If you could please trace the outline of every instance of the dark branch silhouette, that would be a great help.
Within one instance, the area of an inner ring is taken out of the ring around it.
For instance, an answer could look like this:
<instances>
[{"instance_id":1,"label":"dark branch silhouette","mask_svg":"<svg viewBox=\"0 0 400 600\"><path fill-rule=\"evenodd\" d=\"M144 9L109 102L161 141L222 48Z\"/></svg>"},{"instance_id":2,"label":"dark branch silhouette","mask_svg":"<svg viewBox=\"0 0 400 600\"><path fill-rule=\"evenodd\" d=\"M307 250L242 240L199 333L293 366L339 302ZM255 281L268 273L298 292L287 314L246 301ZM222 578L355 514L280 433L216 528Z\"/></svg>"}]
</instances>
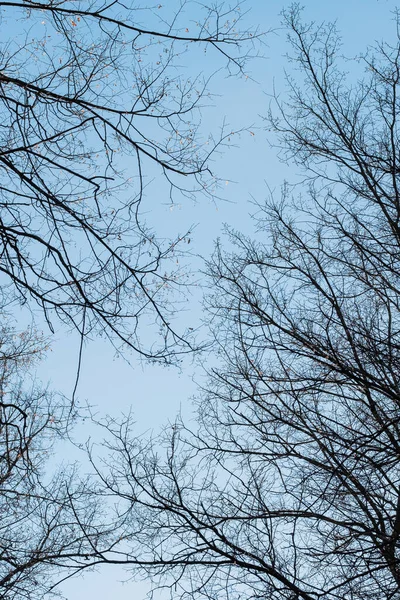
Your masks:
<instances>
[{"instance_id":1,"label":"dark branch silhouette","mask_svg":"<svg viewBox=\"0 0 400 600\"><path fill-rule=\"evenodd\" d=\"M46 342L33 330L18 332L5 323L4 316L0 334L0 508L2 516L0 526L0 597L9 600L43 598L52 584L52 576L59 576L58 557L69 554L84 557L86 549L91 547L87 542L87 531L97 510L95 498L88 498L84 482L80 479L75 466L64 464L56 468L56 462L50 460L54 448L66 443L72 424L68 402L64 398L38 386L34 377L34 367L46 350ZM82 525L85 524L86 534L82 536Z\"/></svg>"},{"instance_id":2,"label":"dark branch silhouette","mask_svg":"<svg viewBox=\"0 0 400 600\"><path fill-rule=\"evenodd\" d=\"M104 495L118 503L116 531L121 540L109 553L96 546L90 556L91 564L116 563L168 590L171 598L306 600L394 600L400 594L400 393L399 146L399 116L400 35L393 46L383 43L364 57L365 78L350 83L339 67L339 41L334 27L303 24L296 6L285 15L292 52L293 76L288 78L289 94L272 105L268 121L278 135L283 158L303 168L305 177L300 187L284 185L282 197L257 206L257 234L253 240L230 230L229 252L219 245L209 266L214 291L208 303L215 340L212 371L198 402L198 425L191 429L179 419L154 440L134 437L129 418L120 425L114 419L106 423L110 458L102 464L91 454Z\"/></svg>"},{"instance_id":3,"label":"dark branch silhouette","mask_svg":"<svg viewBox=\"0 0 400 600\"><path fill-rule=\"evenodd\" d=\"M177 332L172 325L175 299L183 298L185 279L174 267L174 253L186 235L160 242L141 217L141 204L150 178L163 176L157 194L193 196L198 193L214 195L217 182L209 167L211 153L224 141L225 133L214 137L201 130L201 105L208 95L207 82L197 75L188 79L177 63L183 54L195 51L197 46L207 47L231 70L243 70L254 34L240 31L240 3L228 9L195 6L198 23L188 22L185 12L187 2L180 3L178 11L167 16L163 7L148 8L132 3L51 1L43 2L0 2L2 29L6 33L8 19L13 20L12 37L3 36L0 48L0 266L3 281L21 302L40 306L51 328L55 316L78 330L84 336L94 331L106 334L115 344L124 343L146 357L168 360L175 354L193 349L188 331ZM147 328L146 343L139 336L141 322ZM153 25L150 29L140 26L141 19Z\"/></svg>"}]
</instances>

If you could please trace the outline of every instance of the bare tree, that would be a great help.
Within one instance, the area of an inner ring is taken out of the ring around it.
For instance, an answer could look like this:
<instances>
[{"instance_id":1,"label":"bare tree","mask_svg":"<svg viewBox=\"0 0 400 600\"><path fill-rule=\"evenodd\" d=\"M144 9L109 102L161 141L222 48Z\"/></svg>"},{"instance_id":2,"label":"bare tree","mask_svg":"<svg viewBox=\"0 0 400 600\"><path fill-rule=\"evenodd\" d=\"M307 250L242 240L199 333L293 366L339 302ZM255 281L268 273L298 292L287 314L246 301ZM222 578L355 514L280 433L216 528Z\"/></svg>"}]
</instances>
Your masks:
<instances>
[{"instance_id":1,"label":"bare tree","mask_svg":"<svg viewBox=\"0 0 400 600\"><path fill-rule=\"evenodd\" d=\"M54 448L66 443L72 424L69 411L69 404L65 399L40 388L34 379L34 366L46 349L45 341L32 330L17 332L4 323L4 318L0 334L0 509L1 513L0 534L0 597L8 600L37 599L48 593L52 585L52 575L60 577L58 565L59 555L84 557L90 535L83 537L80 524L84 523L88 532L97 510L96 498L88 498L84 481L80 480L75 465L62 464L58 467L52 453ZM106 526L102 523L102 544L106 536Z\"/></svg>"},{"instance_id":2,"label":"bare tree","mask_svg":"<svg viewBox=\"0 0 400 600\"><path fill-rule=\"evenodd\" d=\"M55 315L79 330L82 336L96 330L148 357L166 359L173 353L192 349L185 332L177 333L171 325L173 310L169 290L184 289L185 281L170 259L185 236L161 242L140 218L140 207L148 181L159 174L164 177L166 195L214 194L217 181L209 169L209 158L224 139L225 131L214 138L201 128L200 110L209 92L200 75L188 76L178 63L187 52L198 62L197 47L207 48L231 70L242 71L255 33L240 31L241 2L226 9L222 4L213 8L182 1L166 13L162 5L147 6L136 2L45 0L0 1L3 36L0 47L0 269L3 285L9 284L19 301L42 309L51 328ZM149 334L145 346L139 341L138 327L143 320Z\"/></svg>"},{"instance_id":3,"label":"bare tree","mask_svg":"<svg viewBox=\"0 0 400 600\"><path fill-rule=\"evenodd\" d=\"M0 259L1 311L4 317L6 303L16 301L42 310L51 329L56 317L78 330L83 338L92 333L104 333L116 344L123 343L147 357L169 360L175 353L192 350L190 339L171 325L174 307L169 290L181 290L186 284L175 264L176 249L186 236L160 242L142 218L142 205L149 180L160 175L164 182L156 190L173 201L178 193L191 198L199 193L213 195L219 182L210 169L210 156L225 140L224 131L214 137L203 129L200 112L209 97L208 80L190 72L190 80L180 65L190 54L202 71L205 63L198 49L214 52L213 68L226 65L229 72L242 71L255 34L240 31L241 2L226 9L222 4L212 8L184 1L168 7L169 15L161 5L149 6L135 2L79 2L62 0L28 1L0 1L2 36L0 44ZM75 416L70 412L70 402L28 383L34 361L44 352L44 344L32 331L17 335L5 325L0 330L0 596L9 600L24 598L37 600L53 591L53 582L87 567L99 547L109 554L117 541L114 522L107 525L107 515L99 511L97 493L80 479L74 465L55 468L50 453L67 441ZM146 346L140 340L139 323L146 325Z\"/></svg>"},{"instance_id":4,"label":"bare tree","mask_svg":"<svg viewBox=\"0 0 400 600\"><path fill-rule=\"evenodd\" d=\"M128 420L121 425L109 422L111 469L97 468L105 493L119 500L121 543L110 553L92 552L91 564L115 561L169 589L172 598L242 599L247 598L326 600L396 599L400 597L400 280L399 112L400 40L398 15L395 44L382 43L362 59L366 68L364 78L355 84L339 68L337 58L340 46L334 27L303 24L296 6L285 15L295 69L286 101L271 111L270 120L280 139L284 157L303 168L308 183L299 190L285 185L282 199L258 206L256 239L251 240L232 230L230 251L218 247L210 267L215 292L209 302L215 326L215 353L220 358L199 401L199 426L192 431L179 420L153 442L134 438ZM305 79L300 86L298 69Z\"/></svg>"}]
</instances>

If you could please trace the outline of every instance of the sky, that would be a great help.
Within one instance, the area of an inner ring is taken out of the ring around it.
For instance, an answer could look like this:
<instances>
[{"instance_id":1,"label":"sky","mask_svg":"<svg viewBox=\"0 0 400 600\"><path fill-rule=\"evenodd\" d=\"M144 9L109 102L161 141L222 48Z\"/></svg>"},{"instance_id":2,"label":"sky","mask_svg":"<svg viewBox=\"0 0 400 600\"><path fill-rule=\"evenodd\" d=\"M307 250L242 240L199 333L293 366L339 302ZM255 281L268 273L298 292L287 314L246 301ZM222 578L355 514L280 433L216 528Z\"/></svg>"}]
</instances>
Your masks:
<instances>
[{"instance_id":1,"label":"sky","mask_svg":"<svg viewBox=\"0 0 400 600\"><path fill-rule=\"evenodd\" d=\"M238 136L235 145L216 158L213 167L225 183L222 190L225 200L212 201L200 198L171 206L167 199L162 198L148 208L147 220L161 234L179 233L191 229L192 268L200 280L204 259L211 255L216 238L223 236L224 223L247 233L252 232L252 199L261 201L268 193L268 188L278 191L284 179L296 178L296 169L279 162L262 118L267 111L272 86L284 92L284 70L287 66L284 54L288 50L279 12L290 4L279 0L250 0L245 4L250 10L245 19L249 26L258 25L261 31L270 31L262 51L265 56L251 62L248 78L226 78L223 73L217 74L211 85L215 95L212 105L206 109L205 118L211 127L217 127L225 119L233 129L251 128ZM187 359L181 369L144 364L132 355L125 359L116 357L112 347L103 340L92 340L84 349L82 369L78 390L79 400L97 407L100 414L110 413L116 415L132 409L136 419L138 432L156 430L169 420L173 420L178 409L190 417L191 398L197 393L193 377L197 371L196 364ZM347 56L355 56L376 40L385 39L395 31L391 19L396 3L389 0L303 0L305 20L335 21L343 36L344 52ZM98 573L92 573L68 582L60 588L69 600L134 600L140 600L145 597L146 585L129 581L122 585L117 581L129 577L120 570L107 567ZM52 387L70 396L76 371L79 339L59 329L54 336L48 358L39 368L38 375ZM196 291L184 318L192 319L195 327L200 323L202 315L200 296ZM77 438L91 433L78 428Z\"/></svg>"},{"instance_id":2,"label":"sky","mask_svg":"<svg viewBox=\"0 0 400 600\"><path fill-rule=\"evenodd\" d=\"M203 259L211 256L216 238L223 236L224 223L251 235L253 225L249 215L254 211L253 200L262 201L271 189L277 194L285 178L293 181L297 175L295 167L280 163L275 149L269 146L274 141L266 130L262 116L267 112L272 87L284 92L284 71L287 67L285 33L280 26L280 11L290 4L279 0L252 0L247 3L251 10L246 18L249 25L257 24L262 31L273 30L266 37L267 46L261 49L265 57L254 60L249 66L249 78L228 78L216 76L211 86L216 95L212 106L205 111L208 122L217 128L224 119L236 130L247 127L251 130L243 132L231 147L215 158L213 166L216 173L224 182L221 192L225 198L214 202L207 198L198 197L196 202L183 200L173 206L161 196L156 203L150 199L146 207L146 219L160 235L172 235L191 230L191 266L199 280L204 266ZM126 359L116 357L113 349L105 340L96 340L89 343L84 349L83 366L78 392L79 398L107 410L120 411L132 406L141 430L157 426L173 416L196 390L189 376L196 367L187 361L183 370L145 364L128 354ZM367 45L384 38L394 30L391 20L395 3L388 0L337 0L333 3L313 0L303 2L305 20L335 21L343 36L344 50L347 56L353 56L365 49ZM59 330L52 341L52 350L44 365L45 375L56 389L69 393L76 369L79 338ZM188 304L186 318L193 321L188 325L198 326L202 316L199 293L195 289L192 301Z\"/></svg>"}]
</instances>

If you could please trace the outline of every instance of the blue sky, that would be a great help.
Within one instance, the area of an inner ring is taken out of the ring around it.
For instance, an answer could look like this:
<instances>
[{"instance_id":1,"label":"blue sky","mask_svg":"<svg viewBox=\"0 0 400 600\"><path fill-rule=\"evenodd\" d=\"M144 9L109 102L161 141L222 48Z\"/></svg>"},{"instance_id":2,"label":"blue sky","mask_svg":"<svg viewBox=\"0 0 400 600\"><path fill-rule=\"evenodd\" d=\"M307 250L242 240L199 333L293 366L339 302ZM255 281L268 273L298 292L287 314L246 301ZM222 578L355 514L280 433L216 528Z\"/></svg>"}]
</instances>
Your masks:
<instances>
[{"instance_id":1,"label":"blue sky","mask_svg":"<svg viewBox=\"0 0 400 600\"><path fill-rule=\"evenodd\" d=\"M248 215L252 210L251 199L262 200L267 194L267 186L278 191L284 179L296 178L296 170L278 162L275 151L269 145L270 137L263 127L262 115L266 113L273 82L283 93L286 44L285 33L280 27L280 11L290 3L279 0L252 0L247 3L251 10L246 19L250 26L256 24L263 30L273 30L266 39L265 58L256 60L250 66L251 75L248 79L238 78L225 78L223 73L215 77L212 87L216 95L212 106L205 110L205 120L213 127L217 127L225 118L234 130L250 126L253 133L245 132L237 138L235 146L216 158L214 165L216 173L226 182L223 186L224 201L213 202L199 197L196 203L183 201L172 208L167 199L163 200L163 188L158 189L157 202L149 202L146 208L148 222L163 235L181 233L196 225L192 235L192 267L198 278L203 267L202 259L210 256L215 239L221 235L225 223L251 234L252 224ZM85 347L82 372L78 392L79 400L98 406L99 412L117 414L132 408L140 432L160 427L181 408L186 415L190 415L190 398L197 391L191 378L197 367L188 360L182 370L141 364L133 355L127 361L116 357L112 348L105 341L95 340ZM395 31L390 16L397 4L389 0L304 0L304 19L336 21L343 37L344 53L348 56L355 56L376 40L385 39ZM100 600L138 600L144 597L146 586L131 581L122 586L115 582L128 577L123 571L109 568L66 583L61 589L70 600L86 600L91 597ZM47 360L40 368L39 375L54 388L70 395L77 362L78 338L58 330ZM203 316L197 291L188 306L186 315L196 327ZM81 428L76 435L83 436L90 432Z\"/></svg>"}]
</instances>

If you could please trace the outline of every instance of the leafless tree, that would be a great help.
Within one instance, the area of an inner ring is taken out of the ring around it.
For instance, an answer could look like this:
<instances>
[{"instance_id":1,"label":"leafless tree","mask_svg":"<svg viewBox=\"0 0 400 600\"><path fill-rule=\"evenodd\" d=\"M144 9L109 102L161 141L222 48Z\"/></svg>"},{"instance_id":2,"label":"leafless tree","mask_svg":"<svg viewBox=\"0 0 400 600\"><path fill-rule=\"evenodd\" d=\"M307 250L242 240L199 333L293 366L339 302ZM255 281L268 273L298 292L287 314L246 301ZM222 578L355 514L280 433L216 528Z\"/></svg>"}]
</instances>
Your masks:
<instances>
[{"instance_id":1,"label":"leafless tree","mask_svg":"<svg viewBox=\"0 0 400 600\"><path fill-rule=\"evenodd\" d=\"M49 592L52 586L52 575L60 577L58 565L59 555L66 557L77 555L84 558L90 536L82 536L82 523L88 529L97 510L96 499L87 497L85 482L80 480L75 465L62 464L58 467L52 454L53 448L65 446L73 422L70 416L69 404L65 399L40 388L34 379L34 366L45 350L45 341L33 330L18 332L9 327L4 319L0 332L0 509L1 513L0 532L0 597L6 600L38 599ZM106 536L105 527L102 522L102 544Z\"/></svg>"},{"instance_id":2,"label":"leafless tree","mask_svg":"<svg viewBox=\"0 0 400 600\"><path fill-rule=\"evenodd\" d=\"M335 600L398 599L400 595L400 283L399 107L400 47L399 18L395 44L382 43L359 60L366 67L363 79L348 81L340 68L340 44L334 27L303 24L296 5L285 16L292 52L293 75L286 100L277 99L269 119L281 142L283 157L305 170L301 188L284 186L282 198L257 207L255 240L231 230L229 250L218 247L210 267L215 292L208 303L214 322L216 367L211 372L198 406L199 423L192 431L179 420L153 442L133 437L129 422L105 424L110 432L110 469L97 468L105 493L119 500L120 542L111 553L92 552L91 563L117 562L169 589L172 598L304 600Z\"/></svg>"},{"instance_id":3,"label":"leafless tree","mask_svg":"<svg viewBox=\"0 0 400 600\"><path fill-rule=\"evenodd\" d=\"M177 333L171 324L173 310L169 290L184 289L185 281L172 259L178 243L184 241L185 235L161 242L140 218L140 206L149 180L161 174L167 186L157 188L157 194L213 194L217 181L210 170L209 159L228 131L214 138L201 128L200 111L208 96L207 81L178 67L187 52L200 65L199 47L214 53L214 63L241 72L255 34L240 30L241 2L225 8L222 4L211 8L185 0L169 6L114 1L26 0L0 2L3 35L0 47L0 263L3 286L9 284L20 302L40 307L51 327L55 315L84 335L96 330L148 357L167 359L172 353L191 350L191 344L184 332ZM147 330L145 346L139 341L138 326L143 321Z\"/></svg>"}]
</instances>

